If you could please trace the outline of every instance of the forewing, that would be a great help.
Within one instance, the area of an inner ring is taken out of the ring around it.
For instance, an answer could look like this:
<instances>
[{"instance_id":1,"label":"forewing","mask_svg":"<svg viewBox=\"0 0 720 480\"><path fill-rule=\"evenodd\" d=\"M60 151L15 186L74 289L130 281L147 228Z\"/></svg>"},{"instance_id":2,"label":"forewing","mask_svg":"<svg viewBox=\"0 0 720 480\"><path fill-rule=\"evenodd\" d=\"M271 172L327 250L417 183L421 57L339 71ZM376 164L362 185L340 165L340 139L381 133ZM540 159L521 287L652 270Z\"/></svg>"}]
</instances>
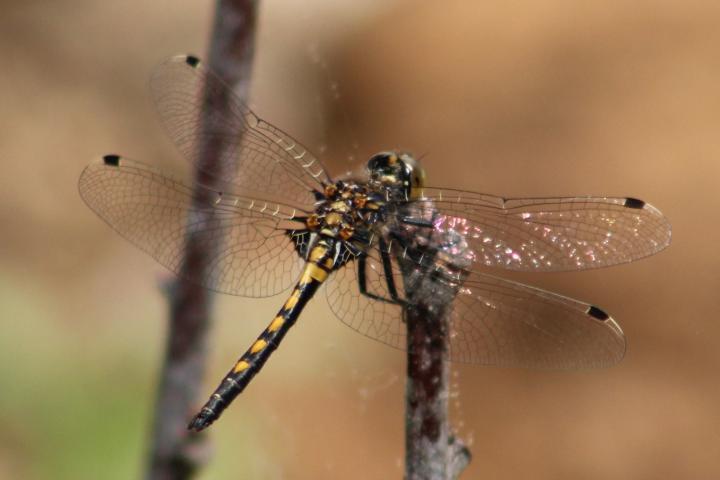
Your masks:
<instances>
[{"instance_id":1,"label":"forewing","mask_svg":"<svg viewBox=\"0 0 720 480\"><path fill-rule=\"evenodd\" d=\"M281 202L311 207L314 202L313 190L322 189L321 182L329 182L329 177L320 162L304 147L284 132L256 116L231 90L226 84L194 56L176 56L159 65L151 78L150 86L158 111L168 133L184 156L204 172L216 178ZM201 158L202 152L211 152L217 157L213 163L206 162Z\"/></svg>"},{"instance_id":2,"label":"forewing","mask_svg":"<svg viewBox=\"0 0 720 480\"><path fill-rule=\"evenodd\" d=\"M210 289L224 293L252 297L261 297L273 295L289 287L299 274L303 262L295 251L287 231L303 226L295 218L303 213L290 207L260 201L226 192L211 191L199 186L191 187L172 179L145 165L113 156L107 156L103 162L89 165L82 173L79 182L79 190L82 198L92 210L124 237L149 254L170 270ZM183 270L184 246L188 235L192 235L194 241L206 246L205 250L210 257L202 272L190 278Z\"/></svg>"},{"instance_id":3,"label":"forewing","mask_svg":"<svg viewBox=\"0 0 720 480\"><path fill-rule=\"evenodd\" d=\"M591 269L629 262L657 253L670 244L671 230L669 223L659 210L640 200L624 197L569 197L505 199L477 193L446 189L425 188L420 195L420 199L406 205L403 211L427 210L425 203L430 202L437 208L438 214L433 225L437 229L444 230L452 228L465 236L476 257L475 261L485 266L521 271L561 271Z\"/></svg>"}]
</instances>

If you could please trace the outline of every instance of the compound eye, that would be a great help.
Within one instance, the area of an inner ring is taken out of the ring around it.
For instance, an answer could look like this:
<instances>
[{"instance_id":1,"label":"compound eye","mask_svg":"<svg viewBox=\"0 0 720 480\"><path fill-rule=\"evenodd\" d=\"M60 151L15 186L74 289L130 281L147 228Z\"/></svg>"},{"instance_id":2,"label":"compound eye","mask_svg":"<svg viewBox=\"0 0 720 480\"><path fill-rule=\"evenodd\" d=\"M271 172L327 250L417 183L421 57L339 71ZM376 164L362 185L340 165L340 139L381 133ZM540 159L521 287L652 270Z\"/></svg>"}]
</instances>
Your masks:
<instances>
[{"instance_id":1,"label":"compound eye","mask_svg":"<svg viewBox=\"0 0 720 480\"><path fill-rule=\"evenodd\" d=\"M374 155L368 160L367 167L369 170L374 171L378 169L381 160L381 156L379 155Z\"/></svg>"},{"instance_id":2,"label":"compound eye","mask_svg":"<svg viewBox=\"0 0 720 480\"><path fill-rule=\"evenodd\" d=\"M398 159L397 155L393 153L381 152L371 157L368 162L368 167L371 171L380 170L384 170L397 163Z\"/></svg>"},{"instance_id":3,"label":"compound eye","mask_svg":"<svg viewBox=\"0 0 720 480\"><path fill-rule=\"evenodd\" d=\"M412 186L416 188L421 188L425 186L425 173L423 169L418 168L413 171L412 180Z\"/></svg>"}]
</instances>

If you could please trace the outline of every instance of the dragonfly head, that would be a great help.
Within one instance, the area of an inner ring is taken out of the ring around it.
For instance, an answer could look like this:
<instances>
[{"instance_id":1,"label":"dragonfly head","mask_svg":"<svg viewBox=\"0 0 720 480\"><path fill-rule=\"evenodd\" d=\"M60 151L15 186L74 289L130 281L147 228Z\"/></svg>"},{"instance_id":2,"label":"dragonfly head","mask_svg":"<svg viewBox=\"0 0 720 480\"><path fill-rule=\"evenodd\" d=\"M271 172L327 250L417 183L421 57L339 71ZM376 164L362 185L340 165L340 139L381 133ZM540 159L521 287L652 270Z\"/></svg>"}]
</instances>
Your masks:
<instances>
[{"instance_id":1,"label":"dragonfly head","mask_svg":"<svg viewBox=\"0 0 720 480\"><path fill-rule=\"evenodd\" d=\"M410 154L395 152L380 152L369 159L367 167L370 175L370 180L380 184L385 187L389 187L394 190L398 189L404 194L405 198L412 198L419 194L419 191L425 186L425 174L424 170L417 161Z\"/></svg>"}]
</instances>

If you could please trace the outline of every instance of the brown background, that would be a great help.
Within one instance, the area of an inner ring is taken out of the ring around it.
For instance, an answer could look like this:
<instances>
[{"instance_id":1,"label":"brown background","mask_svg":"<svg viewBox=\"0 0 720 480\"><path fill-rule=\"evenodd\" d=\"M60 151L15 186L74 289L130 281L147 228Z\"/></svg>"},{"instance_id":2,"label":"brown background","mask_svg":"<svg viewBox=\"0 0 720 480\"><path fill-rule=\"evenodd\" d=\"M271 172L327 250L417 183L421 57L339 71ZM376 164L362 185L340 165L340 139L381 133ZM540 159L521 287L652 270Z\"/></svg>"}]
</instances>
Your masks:
<instances>
[{"instance_id":1,"label":"brown background","mask_svg":"<svg viewBox=\"0 0 720 480\"><path fill-rule=\"evenodd\" d=\"M460 436L471 442L474 461L462 478L481 479L720 479L719 274L720 72L720 3L712 1L663 1L371 2L317 0L313 2L268 1L263 5L252 101L256 111L320 151L333 172L340 173L376 150L401 147L424 155L431 183L506 195L633 195L657 205L673 223L673 246L655 258L606 270L520 277L527 282L603 306L622 324L629 341L628 357L618 366L604 371L555 372L463 366L454 368L453 419ZM157 121L144 85L153 65L175 53L206 51L211 14L210 2L76 1L0 2L0 165L0 417L0 478L132 479L141 472L157 371L164 346L165 303L158 287L168 274L99 221L79 199L75 184L82 167L98 155L116 151L172 171L185 168ZM202 478L385 479L402 477L404 355L355 334L333 318L323 297L313 303L266 370L212 430L216 456ZM255 300L219 297L208 390L272 316L282 299Z\"/></svg>"}]
</instances>

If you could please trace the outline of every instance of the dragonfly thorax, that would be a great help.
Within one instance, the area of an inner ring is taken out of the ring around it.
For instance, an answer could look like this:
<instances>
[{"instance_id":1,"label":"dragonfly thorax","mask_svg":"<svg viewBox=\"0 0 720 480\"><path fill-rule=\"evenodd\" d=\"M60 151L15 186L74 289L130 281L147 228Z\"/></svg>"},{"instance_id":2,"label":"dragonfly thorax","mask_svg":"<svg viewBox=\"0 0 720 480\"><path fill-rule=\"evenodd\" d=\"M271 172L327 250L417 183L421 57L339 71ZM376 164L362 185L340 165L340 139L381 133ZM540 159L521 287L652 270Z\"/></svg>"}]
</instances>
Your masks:
<instances>
[{"instance_id":1,"label":"dragonfly thorax","mask_svg":"<svg viewBox=\"0 0 720 480\"><path fill-rule=\"evenodd\" d=\"M315 212L307 218L306 223L309 230L322 236L336 238L345 241L350 239L361 231L367 230L362 227L369 222L372 213L380 209L380 204L373 200L373 196L364 185L353 182L339 181L335 183L326 184L322 192L315 193L318 199L315 205Z\"/></svg>"},{"instance_id":2,"label":"dragonfly thorax","mask_svg":"<svg viewBox=\"0 0 720 480\"><path fill-rule=\"evenodd\" d=\"M308 230L321 236L334 238L355 243L362 249L362 245L370 243L372 226L382 215L384 205L390 202L405 202L415 197L424 184L425 174L418 162L409 153L381 152L370 158L367 165L368 178L360 181L352 180L324 184L322 191L316 191L315 212L305 219Z\"/></svg>"}]
</instances>

